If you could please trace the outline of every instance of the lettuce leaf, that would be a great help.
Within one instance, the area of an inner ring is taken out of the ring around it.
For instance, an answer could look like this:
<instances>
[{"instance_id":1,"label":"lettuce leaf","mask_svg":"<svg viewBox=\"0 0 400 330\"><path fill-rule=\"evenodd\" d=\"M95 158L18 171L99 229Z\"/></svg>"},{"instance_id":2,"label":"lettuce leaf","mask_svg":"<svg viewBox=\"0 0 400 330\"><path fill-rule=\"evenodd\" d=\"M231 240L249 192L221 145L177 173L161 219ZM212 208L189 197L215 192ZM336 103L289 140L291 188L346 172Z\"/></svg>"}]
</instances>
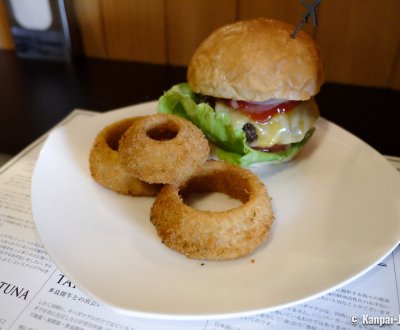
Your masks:
<instances>
[{"instance_id":1,"label":"lettuce leaf","mask_svg":"<svg viewBox=\"0 0 400 330\"><path fill-rule=\"evenodd\" d=\"M244 131L240 129L234 129L229 116L224 113L216 113L210 104L207 103L207 98L192 91L187 83L182 83L174 86L160 97L156 112L174 114L189 120L202 130L208 140L217 147L216 154L219 159L225 160L243 166L248 166L255 163L262 162L280 162L291 158L306 143L313 133L313 129L308 132L303 140L297 143L292 144L285 150L277 153L257 151L248 146Z\"/></svg>"}]
</instances>

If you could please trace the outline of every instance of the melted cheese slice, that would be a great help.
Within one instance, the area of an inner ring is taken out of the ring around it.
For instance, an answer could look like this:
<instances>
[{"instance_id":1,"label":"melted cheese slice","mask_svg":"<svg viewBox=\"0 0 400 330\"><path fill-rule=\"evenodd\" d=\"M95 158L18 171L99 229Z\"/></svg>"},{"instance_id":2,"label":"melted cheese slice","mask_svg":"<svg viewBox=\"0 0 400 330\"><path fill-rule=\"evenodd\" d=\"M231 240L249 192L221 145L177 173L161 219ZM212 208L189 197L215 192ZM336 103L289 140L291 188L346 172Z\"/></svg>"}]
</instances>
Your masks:
<instances>
[{"instance_id":1,"label":"melted cheese slice","mask_svg":"<svg viewBox=\"0 0 400 330\"><path fill-rule=\"evenodd\" d=\"M265 123L257 122L253 120L241 112L231 108L222 102L216 102L215 107L215 112L224 113L230 117L232 125L235 129L242 129L245 123L250 123L255 127L258 137L258 139L248 144L253 147L270 147L277 144L287 144L299 142L304 138L306 134L314 125L319 115L318 107L314 100L312 99L301 103L286 113L278 114L274 116Z\"/></svg>"}]
</instances>

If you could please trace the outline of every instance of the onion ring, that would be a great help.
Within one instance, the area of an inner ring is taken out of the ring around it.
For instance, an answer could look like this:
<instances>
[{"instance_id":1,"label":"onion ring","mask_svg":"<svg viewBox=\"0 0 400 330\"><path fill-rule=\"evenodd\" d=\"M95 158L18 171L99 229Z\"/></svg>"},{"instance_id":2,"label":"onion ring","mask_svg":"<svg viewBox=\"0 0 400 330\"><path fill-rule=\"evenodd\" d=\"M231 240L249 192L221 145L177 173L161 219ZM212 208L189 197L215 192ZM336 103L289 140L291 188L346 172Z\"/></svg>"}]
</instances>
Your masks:
<instances>
[{"instance_id":1,"label":"onion ring","mask_svg":"<svg viewBox=\"0 0 400 330\"><path fill-rule=\"evenodd\" d=\"M120 164L120 158L118 150L119 141L124 132L141 117L134 117L121 120L107 126L100 131L96 137L90 152L89 159L90 172L93 179L103 186L121 194L136 196L154 196L160 189L161 185L153 185L138 179L124 169Z\"/></svg>"},{"instance_id":2,"label":"onion ring","mask_svg":"<svg viewBox=\"0 0 400 330\"><path fill-rule=\"evenodd\" d=\"M175 115L158 113L154 115L147 116L135 121L122 137L119 146L119 151L122 165L133 175L146 182L167 184L174 183L183 180L191 175L208 160L210 149L207 140L201 130L189 121Z\"/></svg>"},{"instance_id":3,"label":"onion ring","mask_svg":"<svg viewBox=\"0 0 400 330\"><path fill-rule=\"evenodd\" d=\"M179 185L165 185L158 194L152 207L150 220L156 228L157 232L163 243L172 249L185 255L190 258L214 260L235 259L249 254L267 238L274 219L270 198L265 187L256 175L248 170L224 161L208 161L198 173ZM243 202L240 206L224 211L207 211L195 209L184 203L185 198L192 192L206 192L214 191L226 194Z\"/></svg>"}]
</instances>

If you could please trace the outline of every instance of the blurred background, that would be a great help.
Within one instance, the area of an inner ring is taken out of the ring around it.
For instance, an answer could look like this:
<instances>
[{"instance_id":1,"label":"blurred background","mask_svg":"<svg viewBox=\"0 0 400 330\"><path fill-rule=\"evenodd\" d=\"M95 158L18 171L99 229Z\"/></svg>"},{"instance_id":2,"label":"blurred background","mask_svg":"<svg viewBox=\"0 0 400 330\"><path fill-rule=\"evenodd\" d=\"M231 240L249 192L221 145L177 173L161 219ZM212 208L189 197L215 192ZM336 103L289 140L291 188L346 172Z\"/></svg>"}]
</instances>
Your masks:
<instances>
[{"instance_id":1,"label":"blurred background","mask_svg":"<svg viewBox=\"0 0 400 330\"><path fill-rule=\"evenodd\" d=\"M281 19L297 25L305 9L299 0L99 0L77 0L71 1L82 45L82 54L88 57L114 60L137 61L161 64L186 65L197 46L211 31L220 26L237 20L262 16ZM322 49L325 59L326 81L400 89L400 0L322 0L318 12L319 26L315 35L310 22L304 29L314 36ZM0 1L0 49L15 49L4 1Z\"/></svg>"},{"instance_id":2,"label":"blurred background","mask_svg":"<svg viewBox=\"0 0 400 330\"><path fill-rule=\"evenodd\" d=\"M186 80L186 68L191 56L202 40L218 27L238 20L259 17L280 19L298 25L305 11L304 4L313 0L63 0L0 0L0 94L2 118L0 122L0 153L14 154L54 125L75 108L104 111L157 98L173 84ZM302 28L315 38L322 49L326 81L317 98L323 116L357 135L382 153L400 156L400 144L397 136L400 131L400 0L322 0L317 10L319 26L315 32L310 21ZM40 40L33 33L42 34L39 50L35 54L28 52ZM61 55L57 37L64 43L66 53ZM47 9L51 9L53 17L38 13ZM23 19L28 19L25 31L20 27ZM19 136L14 134L17 125L24 133ZM26 9L16 10L17 5Z\"/></svg>"}]
</instances>

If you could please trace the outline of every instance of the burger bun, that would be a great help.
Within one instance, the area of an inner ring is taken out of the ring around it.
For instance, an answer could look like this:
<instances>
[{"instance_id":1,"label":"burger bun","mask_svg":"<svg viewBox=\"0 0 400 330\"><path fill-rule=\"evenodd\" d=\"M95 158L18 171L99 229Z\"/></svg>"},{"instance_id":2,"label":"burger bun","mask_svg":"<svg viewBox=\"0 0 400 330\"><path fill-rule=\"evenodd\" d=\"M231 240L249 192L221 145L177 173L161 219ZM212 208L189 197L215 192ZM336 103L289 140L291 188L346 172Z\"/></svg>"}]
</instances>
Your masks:
<instances>
[{"instance_id":1,"label":"burger bun","mask_svg":"<svg viewBox=\"0 0 400 330\"><path fill-rule=\"evenodd\" d=\"M295 28L290 24L275 20L262 18L240 21L222 27L214 31L198 48L192 57L189 64L187 77L190 87L194 92L221 98L259 102L270 99L307 100L318 92L323 81L321 55L317 45L312 38L303 31L299 32L296 37L292 39L291 34Z\"/></svg>"}]
</instances>

